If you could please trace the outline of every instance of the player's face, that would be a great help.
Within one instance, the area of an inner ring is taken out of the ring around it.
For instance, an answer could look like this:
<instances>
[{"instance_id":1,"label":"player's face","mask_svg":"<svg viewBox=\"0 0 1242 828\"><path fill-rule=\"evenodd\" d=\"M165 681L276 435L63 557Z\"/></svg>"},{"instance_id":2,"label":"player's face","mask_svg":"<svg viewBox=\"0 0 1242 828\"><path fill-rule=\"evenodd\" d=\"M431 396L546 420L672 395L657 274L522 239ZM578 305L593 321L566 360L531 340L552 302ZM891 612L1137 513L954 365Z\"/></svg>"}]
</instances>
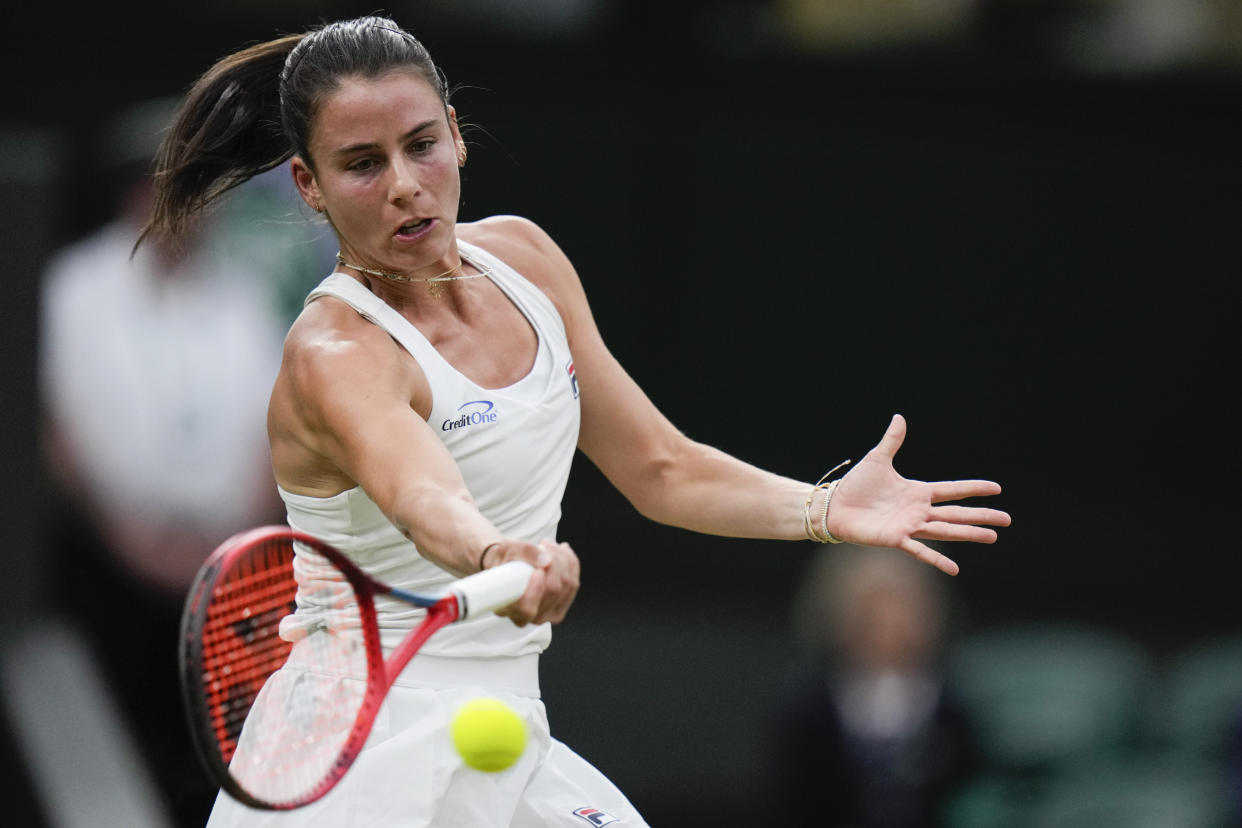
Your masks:
<instances>
[{"instance_id":1,"label":"player's face","mask_svg":"<svg viewBox=\"0 0 1242 828\"><path fill-rule=\"evenodd\" d=\"M430 84L415 73L398 71L373 79L349 77L321 101L313 121L309 148L315 167L313 171L299 157L292 161L295 180L307 204L323 206L339 237L342 256L350 263L409 274L424 269L442 271L456 263L454 232L460 193L458 146L460 137L455 120Z\"/></svg>"}]
</instances>

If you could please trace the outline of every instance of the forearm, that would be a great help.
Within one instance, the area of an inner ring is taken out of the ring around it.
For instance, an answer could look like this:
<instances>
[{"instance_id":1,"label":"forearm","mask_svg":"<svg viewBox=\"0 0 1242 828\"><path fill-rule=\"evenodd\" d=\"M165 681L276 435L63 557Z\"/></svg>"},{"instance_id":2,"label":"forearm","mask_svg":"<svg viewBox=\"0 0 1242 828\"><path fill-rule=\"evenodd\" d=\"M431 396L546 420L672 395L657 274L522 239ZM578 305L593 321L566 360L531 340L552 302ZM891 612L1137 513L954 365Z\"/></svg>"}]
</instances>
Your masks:
<instances>
[{"instance_id":1,"label":"forearm","mask_svg":"<svg viewBox=\"0 0 1242 828\"><path fill-rule=\"evenodd\" d=\"M481 554L488 545L503 539L503 535L478 510L469 496L431 487L418 487L404 493L395 499L389 518L415 545L423 557L454 575L462 576L479 571Z\"/></svg>"},{"instance_id":2,"label":"forearm","mask_svg":"<svg viewBox=\"0 0 1242 828\"><path fill-rule=\"evenodd\" d=\"M651 463L623 492L643 515L658 522L698 532L731 537L788 540L805 539L806 496L811 492L811 484L767 472L708 446L688 440L679 450Z\"/></svg>"}]
</instances>

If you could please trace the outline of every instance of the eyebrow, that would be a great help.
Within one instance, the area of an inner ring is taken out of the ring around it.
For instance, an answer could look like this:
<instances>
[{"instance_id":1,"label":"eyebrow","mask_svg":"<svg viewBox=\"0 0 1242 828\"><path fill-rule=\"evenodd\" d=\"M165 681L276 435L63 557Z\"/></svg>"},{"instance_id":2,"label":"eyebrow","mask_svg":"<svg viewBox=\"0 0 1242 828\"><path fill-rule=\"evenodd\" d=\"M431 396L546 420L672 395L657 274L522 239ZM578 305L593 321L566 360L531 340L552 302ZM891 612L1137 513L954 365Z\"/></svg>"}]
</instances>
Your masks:
<instances>
[{"instance_id":1,"label":"eyebrow","mask_svg":"<svg viewBox=\"0 0 1242 828\"><path fill-rule=\"evenodd\" d=\"M343 156L363 151L371 150L377 148L378 144L374 142L365 142L351 145L335 150L332 155L339 156ZM432 118L418 124L401 137L402 141L408 140L424 130L436 125L440 122L438 118Z\"/></svg>"}]
</instances>

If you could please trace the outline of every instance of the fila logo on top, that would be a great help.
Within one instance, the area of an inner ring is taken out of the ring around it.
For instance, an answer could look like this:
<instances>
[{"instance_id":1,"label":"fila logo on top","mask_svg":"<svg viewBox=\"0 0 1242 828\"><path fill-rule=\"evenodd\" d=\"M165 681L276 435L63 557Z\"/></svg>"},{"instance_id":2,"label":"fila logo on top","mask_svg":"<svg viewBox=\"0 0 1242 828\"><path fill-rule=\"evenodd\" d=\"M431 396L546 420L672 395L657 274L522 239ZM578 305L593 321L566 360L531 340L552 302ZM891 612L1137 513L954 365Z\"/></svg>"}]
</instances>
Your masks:
<instances>
[{"instance_id":1,"label":"fila logo on top","mask_svg":"<svg viewBox=\"0 0 1242 828\"><path fill-rule=\"evenodd\" d=\"M457 410L460 416L444 420L441 427L443 432L450 432L456 429L482 424L495 422L498 417L498 412L494 411L494 403L486 400L480 400L463 403Z\"/></svg>"},{"instance_id":2,"label":"fila logo on top","mask_svg":"<svg viewBox=\"0 0 1242 828\"><path fill-rule=\"evenodd\" d=\"M591 825L596 826L603 826L621 821L620 819L598 809L590 807L582 807L573 811L572 814L581 818Z\"/></svg>"},{"instance_id":3,"label":"fila logo on top","mask_svg":"<svg viewBox=\"0 0 1242 828\"><path fill-rule=\"evenodd\" d=\"M566 366L566 370L571 384L573 397L575 399L579 399L579 386L575 371L574 363L571 359Z\"/></svg>"}]
</instances>

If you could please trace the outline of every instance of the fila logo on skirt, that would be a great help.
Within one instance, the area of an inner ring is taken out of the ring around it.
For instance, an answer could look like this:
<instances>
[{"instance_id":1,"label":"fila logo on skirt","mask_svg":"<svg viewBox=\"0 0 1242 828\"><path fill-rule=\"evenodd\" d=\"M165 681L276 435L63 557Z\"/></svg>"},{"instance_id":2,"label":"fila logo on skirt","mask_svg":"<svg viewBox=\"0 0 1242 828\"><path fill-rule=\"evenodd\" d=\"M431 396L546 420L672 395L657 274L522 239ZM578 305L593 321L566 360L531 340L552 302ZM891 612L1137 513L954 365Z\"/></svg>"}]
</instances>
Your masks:
<instances>
[{"instance_id":1,"label":"fila logo on skirt","mask_svg":"<svg viewBox=\"0 0 1242 828\"><path fill-rule=\"evenodd\" d=\"M593 826L604 826L613 823L620 822L620 819L598 809L590 807L582 807L572 811L573 815L577 816Z\"/></svg>"}]
</instances>

